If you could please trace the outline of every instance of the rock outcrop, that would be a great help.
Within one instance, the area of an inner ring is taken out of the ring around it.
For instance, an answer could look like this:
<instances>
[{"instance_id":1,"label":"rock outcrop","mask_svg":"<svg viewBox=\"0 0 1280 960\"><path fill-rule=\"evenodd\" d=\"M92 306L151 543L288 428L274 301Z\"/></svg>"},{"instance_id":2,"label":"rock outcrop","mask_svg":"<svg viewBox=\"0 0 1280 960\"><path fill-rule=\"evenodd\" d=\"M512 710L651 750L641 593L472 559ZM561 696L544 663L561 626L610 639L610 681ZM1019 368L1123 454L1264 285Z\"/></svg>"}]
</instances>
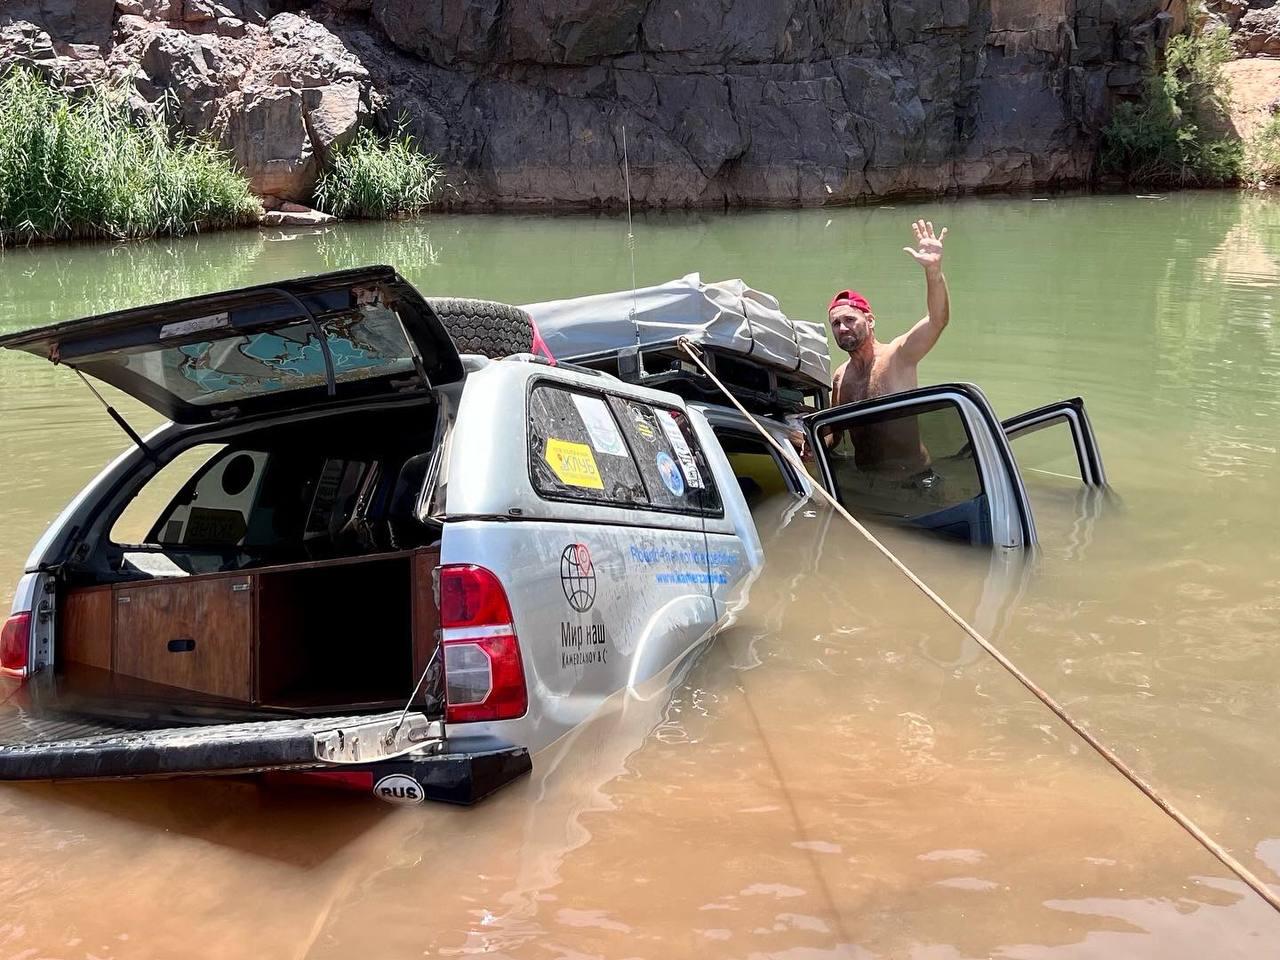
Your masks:
<instances>
[{"instance_id":1,"label":"rock outcrop","mask_svg":"<svg viewBox=\"0 0 1280 960\"><path fill-rule=\"evenodd\" d=\"M161 113L190 134L212 137L226 148L261 196L308 202L322 162L331 150L347 142L378 103L367 70L328 29L310 18L273 10L266 0L113 0L104 16L99 4L30 0L11 16L7 7L0 16L0 63L26 64L75 89L93 82L126 83L133 91L131 105L137 114ZM64 15L63 7L77 11L74 17Z\"/></svg>"},{"instance_id":2,"label":"rock outcrop","mask_svg":"<svg viewBox=\"0 0 1280 960\"><path fill-rule=\"evenodd\" d=\"M175 122L221 139L263 194L306 202L323 159L370 117L387 130L400 121L448 166L456 205L593 206L623 203L622 159L624 131L634 200L652 205L819 204L887 196L994 190L1077 183L1088 177L1100 130L1116 97L1133 94L1162 44L1185 25L1185 0L658 0L292 0L116 0L114 12L105 0L17 0L0 9L0 63L22 60L81 84L104 75L133 83L138 110L163 109L167 93L176 99Z\"/></svg>"},{"instance_id":3,"label":"rock outcrop","mask_svg":"<svg viewBox=\"0 0 1280 960\"><path fill-rule=\"evenodd\" d=\"M1280 56L1280 7L1272 0L1269 5L1251 4L1255 8L1243 13L1235 27L1233 39L1239 51L1245 56Z\"/></svg>"},{"instance_id":4,"label":"rock outcrop","mask_svg":"<svg viewBox=\"0 0 1280 960\"><path fill-rule=\"evenodd\" d=\"M0 7L0 23L24 21L36 24L58 41L69 44L82 44L103 45L110 42L115 18L115 0L6 0Z\"/></svg>"}]
</instances>

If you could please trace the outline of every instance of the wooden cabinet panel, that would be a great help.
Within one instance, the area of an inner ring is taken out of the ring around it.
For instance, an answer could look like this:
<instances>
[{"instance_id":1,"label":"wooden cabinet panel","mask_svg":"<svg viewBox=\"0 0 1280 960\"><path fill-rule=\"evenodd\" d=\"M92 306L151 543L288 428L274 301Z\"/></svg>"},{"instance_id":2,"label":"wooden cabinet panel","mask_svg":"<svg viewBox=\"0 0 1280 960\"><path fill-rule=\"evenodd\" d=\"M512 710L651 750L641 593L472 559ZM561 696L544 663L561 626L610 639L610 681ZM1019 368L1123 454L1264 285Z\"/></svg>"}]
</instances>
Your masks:
<instances>
[{"instance_id":1,"label":"wooden cabinet panel","mask_svg":"<svg viewBox=\"0 0 1280 960\"><path fill-rule=\"evenodd\" d=\"M106 670L112 669L113 590L110 586L84 588L69 591L63 599L59 614L56 656L59 660L84 664Z\"/></svg>"},{"instance_id":2,"label":"wooden cabinet panel","mask_svg":"<svg viewBox=\"0 0 1280 960\"><path fill-rule=\"evenodd\" d=\"M253 606L250 576L203 579L181 579L116 588L114 671L118 674L221 697L249 702L253 696Z\"/></svg>"}]
</instances>

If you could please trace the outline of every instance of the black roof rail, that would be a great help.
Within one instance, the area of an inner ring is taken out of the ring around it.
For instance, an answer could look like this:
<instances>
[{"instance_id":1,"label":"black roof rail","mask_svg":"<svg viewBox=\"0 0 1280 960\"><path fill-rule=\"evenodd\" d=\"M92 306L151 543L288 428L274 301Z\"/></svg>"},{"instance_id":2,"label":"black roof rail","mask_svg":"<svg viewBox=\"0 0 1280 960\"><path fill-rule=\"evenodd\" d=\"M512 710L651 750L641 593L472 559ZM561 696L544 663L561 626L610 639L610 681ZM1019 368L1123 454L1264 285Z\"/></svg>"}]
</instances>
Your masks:
<instances>
[{"instance_id":1,"label":"black roof rail","mask_svg":"<svg viewBox=\"0 0 1280 960\"><path fill-rule=\"evenodd\" d=\"M758 413L779 414L813 412L829 405L829 388L809 377L760 364L739 353L703 344L702 349L710 367L748 409ZM719 403L723 396L710 380L680 352L674 340L572 356L559 364L580 369L584 367L615 376L625 381L666 390L689 400Z\"/></svg>"}]
</instances>

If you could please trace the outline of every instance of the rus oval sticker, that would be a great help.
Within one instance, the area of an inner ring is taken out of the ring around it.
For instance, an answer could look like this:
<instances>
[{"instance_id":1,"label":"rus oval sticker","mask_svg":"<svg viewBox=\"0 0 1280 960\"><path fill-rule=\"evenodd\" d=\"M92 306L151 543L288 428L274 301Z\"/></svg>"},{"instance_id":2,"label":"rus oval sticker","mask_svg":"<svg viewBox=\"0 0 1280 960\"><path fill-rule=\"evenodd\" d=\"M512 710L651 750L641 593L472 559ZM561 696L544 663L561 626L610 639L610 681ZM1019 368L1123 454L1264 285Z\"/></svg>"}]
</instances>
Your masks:
<instances>
[{"instance_id":1,"label":"rus oval sticker","mask_svg":"<svg viewBox=\"0 0 1280 960\"><path fill-rule=\"evenodd\" d=\"M377 781L372 791L376 797L390 803L400 805L410 805L422 803L424 799L424 792L418 781L411 777L403 774L392 774L384 777Z\"/></svg>"}]
</instances>

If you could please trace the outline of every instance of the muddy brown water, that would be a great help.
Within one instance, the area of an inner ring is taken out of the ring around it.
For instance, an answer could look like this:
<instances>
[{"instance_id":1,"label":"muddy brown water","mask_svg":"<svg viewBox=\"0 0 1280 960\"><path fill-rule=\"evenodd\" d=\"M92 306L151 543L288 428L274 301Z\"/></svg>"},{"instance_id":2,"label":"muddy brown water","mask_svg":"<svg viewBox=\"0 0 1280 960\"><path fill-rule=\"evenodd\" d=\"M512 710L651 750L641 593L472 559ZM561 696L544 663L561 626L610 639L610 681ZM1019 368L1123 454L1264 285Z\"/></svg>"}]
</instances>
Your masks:
<instances>
[{"instance_id":1,"label":"muddy brown water","mask_svg":"<svg viewBox=\"0 0 1280 960\"><path fill-rule=\"evenodd\" d=\"M857 539L819 510L774 503L766 516L768 563L736 620L669 691L625 699L537 758L532 776L473 809L385 807L362 798L219 780L0 787L0 957L458 956L836 958L1215 958L1280 956L1280 919L1029 698ZM1280 652L1280 457L1279 204L1229 193L1166 197L997 200L921 207L649 217L637 223L636 271L642 284L700 269L706 277L743 276L799 315L818 316L831 289L859 285L879 311L882 335L900 333L924 306L918 270L900 250L916 215L946 223L954 323L921 371L925 381L978 381L1003 415L1077 392L1087 398L1119 504L1084 496L1062 476L1070 462L1048 436L1019 453L1035 503L1043 550L1028 562L896 535L892 543L943 595L1268 882L1280 883ZM316 235L223 234L178 242L8 251L0 261L0 331L183 294L370 262L392 262L427 292L526 301L625 287L630 277L624 227L612 218L469 217L402 225L349 226ZM7 603L29 548L53 515L124 443L75 376L21 356L0 356L0 592ZM140 427L156 421L127 401L121 406Z\"/></svg>"}]
</instances>

